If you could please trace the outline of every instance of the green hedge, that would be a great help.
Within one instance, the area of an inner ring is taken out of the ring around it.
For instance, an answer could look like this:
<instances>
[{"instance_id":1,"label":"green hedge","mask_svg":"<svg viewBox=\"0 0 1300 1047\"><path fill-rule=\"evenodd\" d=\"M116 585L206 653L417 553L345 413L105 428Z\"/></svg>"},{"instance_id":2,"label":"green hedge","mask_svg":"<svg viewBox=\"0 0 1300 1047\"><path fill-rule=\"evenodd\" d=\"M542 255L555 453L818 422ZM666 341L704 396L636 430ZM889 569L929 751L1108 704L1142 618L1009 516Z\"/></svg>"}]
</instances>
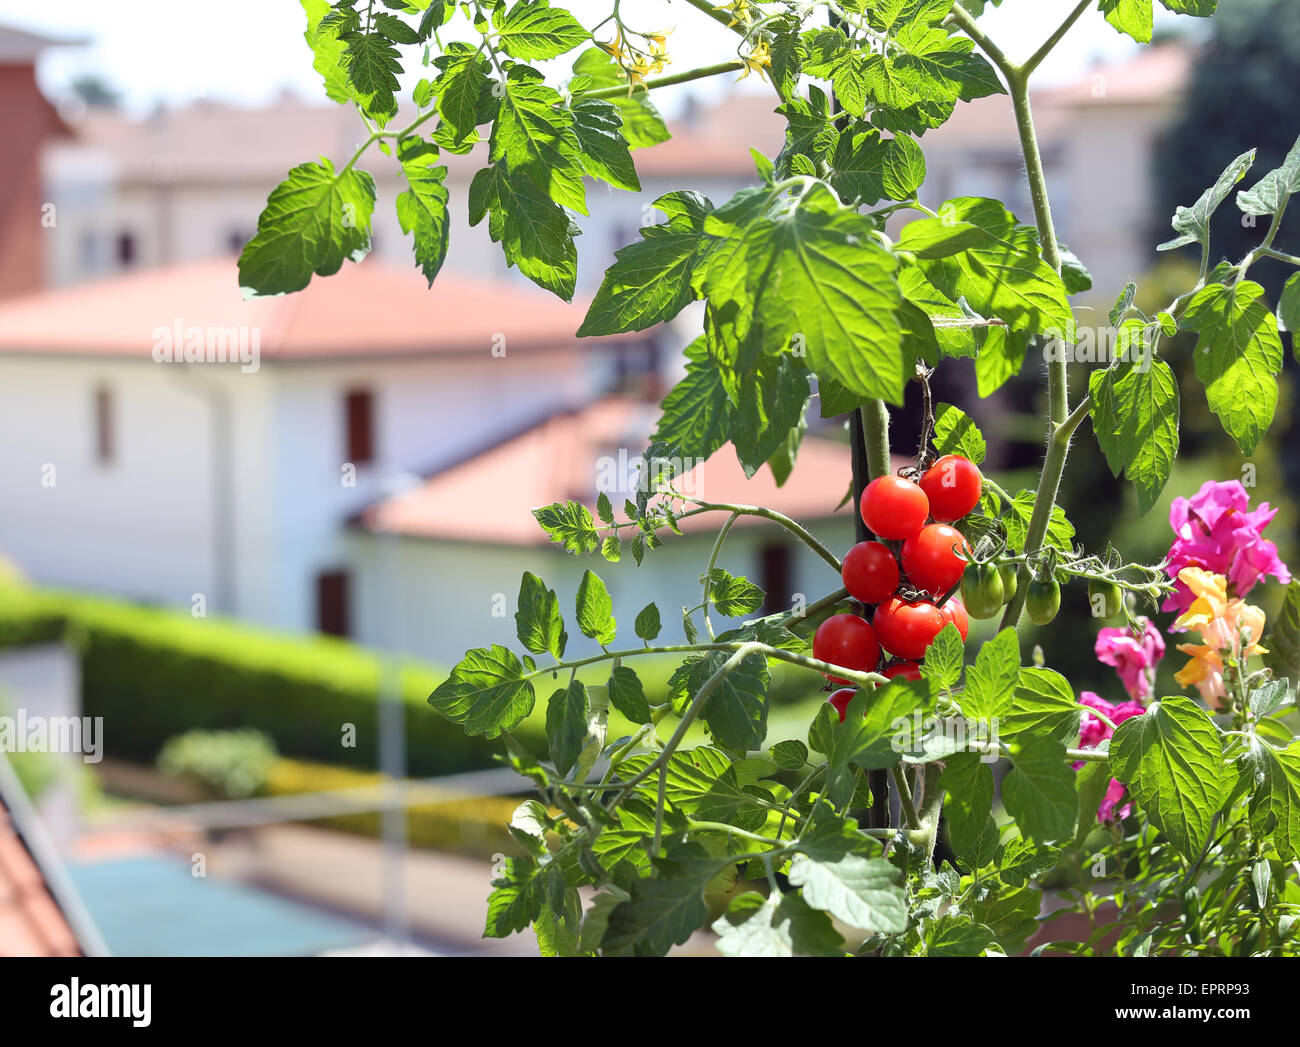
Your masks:
<instances>
[{"instance_id":1,"label":"green hedge","mask_svg":"<svg viewBox=\"0 0 1300 1047\"><path fill-rule=\"evenodd\" d=\"M272 737L282 755L371 769L377 764L380 664L374 653L344 641L286 635L188 615L80 595L31 589L0 583L0 648L66 639L81 654L83 714L104 717L104 750L107 756L151 764L168 738L196 729L258 728ZM460 728L435 714L425 700L444 674L430 666L408 662L401 671L402 698L405 705L408 771L413 776L431 776L490 766L500 743L467 737ZM356 747L341 745L344 723L356 725Z\"/></svg>"}]
</instances>

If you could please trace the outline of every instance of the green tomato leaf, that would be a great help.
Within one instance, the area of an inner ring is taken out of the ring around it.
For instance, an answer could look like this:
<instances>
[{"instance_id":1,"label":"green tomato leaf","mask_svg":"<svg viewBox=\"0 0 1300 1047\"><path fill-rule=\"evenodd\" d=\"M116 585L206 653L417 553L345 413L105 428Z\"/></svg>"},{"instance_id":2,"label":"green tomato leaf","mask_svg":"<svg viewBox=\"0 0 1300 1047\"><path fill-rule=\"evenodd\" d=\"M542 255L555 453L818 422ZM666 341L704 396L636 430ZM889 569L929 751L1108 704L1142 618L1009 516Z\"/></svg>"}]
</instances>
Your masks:
<instances>
[{"instance_id":1,"label":"green tomato leaf","mask_svg":"<svg viewBox=\"0 0 1300 1047\"><path fill-rule=\"evenodd\" d=\"M1052 670L1035 666L1020 669L1010 705L999 725L999 737L1008 744L1025 736L1032 738L1049 738L1067 746L1075 744L1078 738L1083 707L1078 704L1072 688L1064 676Z\"/></svg>"},{"instance_id":2,"label":"green tomato leaf","mask_svg":"<svg viewBox=\"0 0 1300 1047\"><path fill-rule=\"evenodd\" d=\"M1194 359L1195 373L1205 386L1209 405L1244 453L1251 454L1270 425L1278 399L1277 377L1283 366L1283 349L1274 314L1266 304L1262 286L1246 280L1232 287L1213 283L1198 291L1187 305L1182 327L1199 333Z\"/></svg>"},{"instance_id":3,"label":"green tomato leaf","mask_svg":"<svg viewBox=\"0 0 1300 1047\"><path fill-rule=\"evenodd\" d=\"M511 57L528 60L544 60L557 57L589 40L590 35L570 12L562 8L550 8L546 0L523 0L501 15L502 8L496 8L493 21L503 48Z\"/></svg>"},{"instance_id":4,"label":"green tomato leaf","mask_svg":"<svg viewBox=\"0 0 1300 1047\"><path fill-rule=\"evenodd\" d=\"M593 552L599 547L600 539L595 527L595 522L587 507L576 501L565 501L532 510L533 515L552 542L560 545L575 556Z\"/></svg>"},{"instance_id":5,"label":"green tomato leaf","mask_svg":"<svg viewBox=\"0 0 1300 1047\"><path fill-rule=\"evenodd\" d=\"M695 267L712 240L703 231L704 218L713 208L706 198L693 193L683 192L670 194L655 201L655 206L671 217L665 225L651 226L642 230L643 240L617 250L615 263L609 268L578 332L578 336L606 335L646 329L673 318L688 304L698 298L692 284Z\"/></svg>"},{"instance_id":6,"label":"green tomato leaf","mask_svg":"<svg viewBox=\"0 0 1300 1047\"><path fill-rule=\"evenodd\" d=\"M1191 207L1179 206L1172 220L1173 229L1181 235L1158 246L1157 251L1166 251L1190 244L1208 244L1210 232L1210 221L1213 215L1254 163L1256 152L1252 150L1239 156L1228 165L1215 183Z\"/></svg>"},{"instance_id":7,"label":"green tomato leaf","mask_svg":"<svg viewBox=\"0 0 1300 1047\"><path fill-rule=\"evenodd\" d=\"M558 661L562 659L567 639L556 593L546 587L541 579L530 572L525 572L522 578L517 604L516 620L518 637L526 649L533 653L549 653Z\"/></svg>"},{"instance_id":8,"label":"green tomato leaf","mask_svg":"<svg viewBox=\"0 0 1300 1047\"><path fill-rule=\"evenodd\" d=\"M627 142L622 133L623 121L616 106L608 101L597 99L578 99L570 106L574 117L574 131L582 150L581 161L585 172L615 187L631 191L640 191L641 187Z\"/></svg>"},{"instance_id":9,"label":"green tomato leaf","mask_svg":"<svg viewBox=\"0 0 1300 1047\"><path fill-rule=\"evenodd\" d=\"M1184 856L1194 860L1205 842L1215 813L1225 798L1229 780L1223 764L1223 744L1220 732L1204 709L1187 697L1173 696L1152 703L1144 715L1133 717L1120 724L1110 744L1112 774L1127 785L1130 793L1151 822L1167 836Z\"/></svg>"},{"instance_id":10,"label":"green tomato leaf","mask_svg":"<svg viewBox=\"0 0 1300 1047\"><path fill-rule=\"evenodd\" d=\"M1093 371L1089 382L1092 399L1090 410L1095 434L1113 472L1117 477L1122 469L1134 485L1137 494L1139 513L1144 514L1152 508L1169 479L1178 450L1180 406L1177 380L1172 370L1163 360L1151 359L1148 368L1139 363L1121 363L1106 369Z\"/></svg>"},{"instance_id":11,"label":"green tomato leaf","mask_svg":"<svg viewBox=\"0 0 1300 1047\"><path fill-rule=\"evenodd\" d=\"M375 186L370 174L354 169L336 173L330 161L322 157L320 162L298 165L271 193L259 218L257 232L244 249L239 260L239 282L244 298L278 295L298 291L307 286L313 274L329 277L338 271L345 260L360 261L370 251L370 224L375 201Z\"/></svg>"},{"instance_id":12,"label":"green tomato leaf","mask_svg":"<svg viewBox=\"0 0 1300 1047\"><path fill-rule=\"evenodd\" d=\"M733 899L726 912L711 927L718 936L717 950L727 956L777 957L842 955L845 951L844 941L826 914L810 907L796 891L765 898L756 892L746 892Z\"/></svg>"},{"instance_id":13,"label":"green tomato leaf","mask_svg":"<svg viewBox=\"0 0 1300 1047\"><path fill-rule=\"evenodd\" d=\"M489 159L493 163L502 163L511 176L523 175L558 204L583 214L587 214L583 178L582 150L575 128L575 113L563 106L560 94L544 83L541 74L527 66L512 66L501 86L500 111L492 130Z\"/></svg>"},{"instance_id":14,"label":"green tomato leaf","mask_svg":"<svg viewBox=\"0 0 1300 1047\"><path fill-rule=\"evenodd\" d=\"M865 858L855 854L847 854L835 861L819 861L800 853L792 861L787 876L791 884L802 889L803 900L812 908L827 912L850 926L883 934L900 934L908 927L905 894L897 882L897 870L884 858Z\"/></svg>"},{"instance_id":15,"label":"green tomato leaf","mask_svg":"<svg viewBox=\"0 0 1300 1047\"><path fill-rule=\"evenodd\" d=\"M1043 843L1072 837L1076 827L1077 805L1074 774L1065 756L1065 746L1051 738L1030 739L1012 747L1013 768L1002 781L1002 799L1007 812L1014 818L1023 835Z\"/></svg>"},{"instance_id":16,"label":"green tomato leaf","mask_svg":"<svg viewBox=\"0 0 1300 1047\"><path fill-rule=\"evenodd\" d=\"M524 667L513 653L499 644L491 647L470 650L452 671L448 679L437 687L428 700L435 710L463 727L468 734L480 734L492 738L517 726L532 710L536 696L531 681L523 679Z\"/></svg>"},{"instance_id":17,"label":"green tomato leaf","mask_svg":"<svg viewBox=\"0 0 1300 1047\"><path fill-rule=\"evenodd\" d=\"M962 710L967 719L990 725L1002 719L1010 708L1021 671L1018 635L1013 628L1002 629L994 639L982 645L974 663L966 673L966 684L960 699Z\"/></svg>"},{"instance_id":18,"label":"green tomato leaf","mask_svg":"<svg viewBox=\"0 0 1300 1047\"><path fill-rule=\"evenodd\" d=\"M899 313L903 302L894 276L898 265L893 256L876 242L871 220L840 204L829 187L815 182L793 206L782 189L764 188L745 190L707 218L704 230L720 239L698 269L700 285L716 310L731 302L737 309L735 350L750 337L760 338L765 352L775 353L787 348L807 355L811 368L822 378L828 378L856 394L902 403L903 389L915 366L904 348Z\"/></svg>"},{"instance_id":19,"label":"green tomato leaf","mask_svg":"<svg viewBox=\"0 0 1300 1047\"><path fill-rule=\"evenodd\" d=\"M436 147L416 139L407 139L399 144L399 158L409 187L396 197L396 211L403 233L413 236L416 261L431 288L446 258L449 242L448 191L446 187L447 167L434 164L439 155Z\"/></svg>"},{"instance_id":20,"label":"green tomato leaf","mask_svg":"<svg viewBox=\"0 0 1300 1047\"><path fill-rule=\"evenodd\" d=\"M493 241L502 244L507 263L520 269L529 279L567 301L572 301L576 280L577 255L574 237L578 230L563 208L554 202L527 177L512 175L502 163L478 171L469 188L470 225L478 225L489 212L489 233Z\"/></svg>"},{"instance_id":21,"label":"green tomato leaf","mask_svg":"<svg viewBox=\"0 0 1300 1047\"><path fill-rule=\"evenodd\" d=\"M733 576L723 568L714 568L710 577L710 596L719 613L727 617L740 617L757 611L763 604L765 597L764 591L745 578Z\"/></svg>"},{"instance_id":22,"label":"green tomato leaf","mask_svg":"<svg viewBox=\"0 0 1300 1047\"><path fill-rule=\"evenodd\" d=\"M651 722L651 714L641 681L633 669L627 666L617 666L612 671L608 683L609 701L618 712L633 723L643 724Z\"/></svg>"},{"instance_id":23,"label":"green tomato leaf","mask_svg":"<svg viewBox=\"0 0 1300 1047\"><path fill-rule=\"evenodd\" d=\"M947 760L938 785L947 795L944 809L950 845L959 859L964 859L976 850L991 812L994 793L994 781L990 765L983 762L977 753L959 753Z\"/></svg>"},{"instance_id":24,"label":"green tomato leaf","mask_svg":"<svg viewBox=\"0 0 1300 1047\"><path fill-rule=\"evenodd\" d=\"M1254 783L1249 809L1252 835L1261 840L1270 840L1284 863L1300 858L1300 741L1296 741L1283 750L1278 750L1260 740L1254 739L1246 760L1246 766L1253 773Z\"/></svg>"},{"instance_id":25,"label":"green tomato leaf","mask_svg":"<svg viewBox=\"0 0 1300 1047\"><path fill-rule=\"evenodd\" d=\"M1273 622L1264 645L1269 653L1264 656L1265 663L1277 677L1293 681L1300 681L1300 579L1295 579L1288 585L1281 610Z\"/></svg>"},{"instance_id":26,"label":"green tomato leaf","mask_svg":"<svg viewBox=\"0 0 1300 1047\"><path fill-rule=\"evenodd\" d=\"M635 634L644 641L651 642L657 638L661 631L661 622L660 613L656 604L650 603L637 614L634 624Z\"/></svg>"},{"instance_id":27,"label":"green tomato leaf","mask_svg":"<svg viewBox=\"0 0 1300 1047\"><path fill-rule=\"evenodd\" d=\"M604 582L592 570L586 570L580 582L576 599L577 622L583 634L595 640L603 646L612 642L616 635L616 621L612 613L612 602Z\"/></svg>"},{"instance_id":28,"label":"green tomato leaf","mask_svg":"<svg viewBox=\"0 0 1300 1047\"><path fill-rule=\"evenodd\" d=\"M567 775L577 761L587 734L588 695L585 685L580 681L575 679L565 688L558 689L552 693L547 705L546 728L551 757L561 775Z\"/></svg>"},{"instance_id":29,"label":"green tomato leaf","mask_svg":"<svg viewBox=\"0 0 1300 1047\"><path fill-rule=\"evenodd\" d=\"M958 454L977 464L982 463L986 457L987 447L984 437L973 421L959 408L946 404L939 404L936 409L932 441L934 448L939 455Z\"/></svg>"}]
</instances>

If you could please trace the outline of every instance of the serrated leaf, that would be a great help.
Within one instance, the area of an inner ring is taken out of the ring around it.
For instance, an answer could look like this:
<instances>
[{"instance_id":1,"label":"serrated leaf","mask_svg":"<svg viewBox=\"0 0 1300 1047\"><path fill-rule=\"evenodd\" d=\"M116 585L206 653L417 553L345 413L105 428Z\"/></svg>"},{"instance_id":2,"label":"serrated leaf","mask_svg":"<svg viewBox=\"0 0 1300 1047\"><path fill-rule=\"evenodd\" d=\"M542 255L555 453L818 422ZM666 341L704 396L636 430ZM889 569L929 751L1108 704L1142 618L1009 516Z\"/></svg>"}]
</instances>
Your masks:
<instances>
[{"instance_id":1,"label":"serrated leaf","mask_svg":"<svg viewBox=\"0 0 1300 1047\"><path fill-rule=\"evenodd\" d=\"M305 288L313 275L328 276L337 272L345 260L360 261L371 249L370 225L375 199L375 184L370 175L355 168L336 173L331 162L323 157L320 162L299 165L272 191L258 221L258 231L244 249L239 260L239 284L245 298L291 293Z\"/></svg>"},{"instance_id":2,"label":"serrated leaf","mask_svg":"<svg viewBox=\"0 0 1300 1047\"><path fill-rule=\"evenodd\" d=\"M355 99L354 91L343 67L344 42L339 39L339 24L327 22L322 26L322 20L334 10L328 0L299 0L307 16L307 26L304 36L313 53L313 67L323 78L327 96L336 103L345 104Z\"/></svg>"},{"instance_id":3,"label":"serrated leaf","mask_svg":"<svg viewBox=\"0 0 1300 1047\"><path fill-rule=\"evenodd\" d=\"M1043 843L1072 837L1076 827L1077 805L1074 774L1065 757L1065 746L1057 741L1048 738L1027 740L1012 749L1013 768L1002 781L1001 792L1004 807L1017 823L1022 835Z\"/></svg>"},{"instance_id":4,"label":"serrated leaf","mask_svg":"<svg viewBox=\"0 0 1300 1047\"><path fill-rule=\"evenodd\" d=\"M635 620L634 629L637 636L643 640L650 642L656 639L662 629L660 615L657 605L650 603L638 613Z\"/></svg>"},{"instance_id":5,"label":"serrated leaf","mask_svg":"<svg viewBox=\"0 0 1300 1047\"><path fill-rule=\"evenodd\" d=\"M1011 706L1015 689L1020 677L1020 660L1019 639L1015 629L1007 628L998 633L994 639L982 645L973 664L967 671L965 687L960 699L962 710L967 719L991 725L1002 718Z\"/></svg>"},{"instance_id":6,"label":"serrated leaf","mask_svg":"<svg viewBox=\"0 0 1300 1047\"><path fill-rule=\"evenodd\" d=\"M1144 715L1132 717L1120 724L1109 746L1112 774L1127 785L1130 793L1147 818L1174 843L1183 855L1194 860L1206 840L1213 817L1225 797L1227 778L1223 765L1222 737L1207 713L1190 699L1175 695L1152 703Z\"/></svg>"},{"instance_id":7,"label":"serrated leaf","mask_svg":"<svg viewBox=\"0 0 1300 1047\"><path fill-rule=\"evenodd\" d=\"M548 702L546 720L546 729L552 761L561 775L567 775L577 761L587 734L588 693L584 683L575 679L565 688L554 690Z\"/></svg>"},{"instance_id":8,"label":"serrated leaf","mask_svg":"<svg viewBox=\"0 0 1300 1047\"><path fill-rule=\"evenodd\" d=\"M938 688L945 691L952 691L961 680L964 661L964 645L959 630L951 623L947 623L931 643L921 664L921 671L924 678Z\"/></svg>"},{"instance_id":9,"label":"serrated leaf","mask_svg":"<svg viewBox=\"0 0 1300 1047\"><path fill-rule=\"evenodd\" d=\"M1245 213L1258 216L1272 216L1284 210L1293 194L1300 190L1300 139L1292 148L1280 167L1269 172L1249 190L1239 192L1237 198L1238 207Z\"/></svg>"},{"instance_id":10,"label":"serrated leaf","mask_svg":"<svg viewBox=\"0 0 1300 1047\"><path fill-rule=\"evenodd\" d=\"M999 724L1000 739L1009 743L1017 740L1023 735L1040 739L1052 739L1071 746L1078 739L1082 707L1077 702L1073 689L1064 676L1052 670L1034 665L1020 669L1010 704Z\"/></svg>"},{"instance_id":11,"label":"serrated leaf","mask_svg":"<svg viewBox=\"0 0 1300 1047\"><path fill-rule=\"evenodd\" d=\"M959 915L948 913L929 925L925 935L926 955L936 957L979 957L993 941L993 933L990 928Z\"/></svg>"},{"instance_id":12,"label":"serrated leaf","mask_svg":"<svg viewBox=\"0 0 1300 1047\"><path fill-rule=\"evenodd\" d=\"M598 548L600 539L590 512L584 505L575 501L566 501L531 510L533 515L551 540L575 555L580 555L594 551Z\"/></svg>"},{"instance_id":13,"label":"serrated leaf","mask_svg":"<svg viewBox=\"0 0 1300 1047\"><path fill-rule=\"evenodd\" d=\"M1178 206L1172 221L1173 229L1181 235L1158 246L1157 251L1167 251L1193 243L1204 244L1208 242L1210 233L1210 220L1215 212L1254 163L1256 152L1252 150L1241 155L1231 162L1212 186L1190 207Z\"/></svg>"},{"instance_id":14,"label":"serrated leaf","mask_svg":"<svg viewBox=\"0 0 1300 1047\"><path fill-rule=\"evenodd\" d=\"M643 228L641 241L618 249L615 264L608 269L578 333L579 337L612 334L645 329L674 318L688 303L698 298L692 284L695 265L712 240L703 231L704 216L713 209L709 200L694 193L673 193L659 198L654 205L671 216L668 224Z\"/></svg>"},{"instance_id":15,"label":"serrated leaf","mask_svg":"<svg viewBox=\"0 0 1300 1047\"><path fill-rule=\"evenodd\" d=\"M938 786L946 792L945 814L949 841L957 857L963 858L975 851L990 815L994 793L994 782L991 767L982 761L977 753L963 753L955 755L946 762Z\"/></svg>"},{"instance_id":16,"label":"serrated leaf","mask_svg":"<svg viewBox=\"0 0 1300 1047\"><path fill-rule=\"evenodd\" d=\"M1262 286L1246 280L1231 287L1213 283L1199 290L1189 302L1181 326L1200 335L1194 355L1195 373L1205 386L1209 406L1244 453L1251 455L1272 421L1278 398L1277 375L1283 364L1283 350L1275 316L1266 304Z\"/></svg>"},{"instance_id":17,"label":"serrated leaf","mask_svg":"<svg viewBox=\"0 0 1300 1047\"><path fill-rule=\"evenodd\" d=\"M1151 43L1153 24L1152 0L1100 0L1100 8L1105 14L1106 20L1118 31L1128 35L1140 43Z\"/></svg>"},{"instance_id":18,"label":"serrated leaf","mask_svg":"<svg viewBox=\"0 0 1300 1047\"><path fill-rule=\"evenodd\" d=\"M512 176L523 175L555 202L583 214L587 214L580 143L577 137L574 112L564 107L559 93L544 83L540 73L526 66L513 66L501 86L500 110L491 135L489 159L494 164L500 162Z\"/></svg>"},{"instance_id":19,"label":"serrated leaf","mask_svg":"<svg viewBox=\"0 0 1300 1047\"><path fill-rule=\"evenodd\" d=\"M1092 399L1090 411L1098 441L1115 475L1122 469L1137 491L1139 513L1144 514L1152 508L1168 481L1179 447L1180 400L1176 376L1163 360L1151 359L1147 368L1138 363L1124 363L1091 373L1089 382Z\"/></svg>"},{"instance_id":20,"label":"serrated leaf","mask_svg":"<svg viewBox=\"0 0 1300 1047\"><path fill-rule=\"evenodd\" d=\"M962 252L939 259L918 259L927 278L953 302L963 297L979 315L1000 318L1028 333L1069 330L1073 318L1062 279L1042 258L1036 231L1022 224L999 201L965 196L944 202L938 210L939 219L950 225L964 224L978 227L985 235Z\"/></svg>"},{"instance_id":21,"label":"serrated leaf","mask_svg":"<svg viewBox=\"0 0 1300 1047\"><path fill-rule=\"evenodd\" d=\"M577 622L583 634L595 640L603 646L607 645L615 639L617 624L612 612L612 602L604 582L592 571L586 569L580 582L576 599Z\"/></svg>"},{"instance_id":22,"label":"serrated leaf","mask_svg":"<svg viewBox=\"0 0 1300 1047\"><path fill-rule=\"evenodd\" d=\"M558 661L562 659L567 640L557 594L552 590L548 589L540 578L529 572L525 572L522 578L517 604L518 609L515 616L518 638L527 650L534 653L549 653Z\"/></svg>"},{"instance_id":23,"label":"serrated leaf","mask_svg":"<svg viewBox=\"0 0 1300 1047\"><path fill-rule=\"evenodd\" d=\"M393 43L379 32L350 32L342 36L345 46L342 61L344 70L356 96L364 111L372 117L387 118L395 112L397 106L395 94L401 87L396 75L403 71L399 53Z\"/></svg>"},{"instance_id":24,"label":"serrated leaf","mask_svg":"<svg viewBox=\"0 0 1300 1047\"><path fill-rule=\"evenodd\" d=\"M790 884L801 888L804 901L812 908L825 911L850 926L883 934L899 934L907 928L905 892L896 884L897 872L889 862L881 858L865 858L852 853L832 862L817 861L802 853L794 858L787 874Z\"/></svg>"},{"instance_id":25,"label":"serrated leaf","mask_svg":"<svg viewBox=\"0 0 1300 1047\"><path fill-rule=\"evenodd\" d=\"M1300 272L1287 280L1280 297L1277 313L1280 330L1295 334L1300 332Z\"/></svg>"},{"instance_id":26,"label":"serrated leaf","mask_svg":"<svg viewBox=\"0 0 1300 1047\"><path fill-rule=\"evenodd\" d=\"M445 681L436 688L428 700L435 710L454 722L461 724L467 733L484 735L491 738L516 727L533 708L535 693L531 681L523 679L524 669L517 656L499 644L491 647L470 650Z\"/></svg>"},{"instance_id":27,"label":"serrated leaf","mask_svg":"<svg viewBox=\"0 0 1300 1047\"><path fill-rule=\"evenodd\" d=\"M523 0L510 9L495 25L503 48L512 57L529 60L544 60L557 57L589 40L590 35L570 12L562 8L550 8L545 0Z\"/></svg>"},{"instance_id":28,"label":"serrated leaf","mask_svg":"<svg viewBox=\"0 0 1300 1047\"><path fill-rule=\"evenodd\" d=\"M612 670L608 683L608 693L610 702L618 712L633 723L643 724L651 722L651 714L641 681L633 669L627 666L617 666Z\"/></svg>"},{"instance_id":29,"label":"serrated leaf","mask_svg":"<svg viewBox=\"0 0 1300 1047\"><path fill-rule=\"evenodd\" d=\"M447 167L435 163L440 155L436 147L416 139L399 142L399 158L409 187L396 197L396 211L403 233L413 236L415 258L430 287L445 261L449 245L448 191L446 187Z\"/></svg>"},{"instance_id":30,"label":"serrated leaf","mask_svg":"<svg viewBox=\"0 0 1300 1047\"><path fill-rule=\"evenodd\" d=\"M576 282L577 254L574 239L576 228L565 211L523 174L513 175L501 163L479 170L471 183L469 198L470 224L477 225L489 214L489 234L494 242L501 243L508 265L515 266L532 281L566 301L572 301Z\"/></svg>"},{"instance_id":31,"label":"serrated leaf","mask_svg":"<svg viewBox=\"0 0 1300 1047\"><path fill-rule=\"evenodd\" d=\"M752 891L733 898L726 912L711 927L718 936L717 950L727 956L777 957L842 955L845 943L825 913L812 908L794 891L766 898Z\"/></svg>"},{"instance_id":32,"label":"serrated leaf","mask_svg":"<svg viewBox=\"0 0 1300 1047\"><path fill-rule=\"evenodd\" d=\"M1027 536L1028 528L1037 499L1036 492L1026 489L1015 494L1007 515L1003 518L1009 547L1015 552L1023 552ZM1066 553L1072 550L1075 531L1073 526L1065 516L1062 507L1058 504L1053 506L1044 542Z\"/></svg>"},{"instance_id":33,"label":"serrated leaf","mask_svg":"<svg viewBox=\"0 0 1300 1047\"><path fill-rule=\"evenodd\" d=\"M770 675L765 657L760 653L745 658L721 680L704 705L701 715L714 739L729 749L743 751L759 748L766 738L769 701ZM694 697L707 680L722 668L731 655L727 652L714 652L693 663L688 679L689 692Z\"/></svg>"},{"instance_id":34,"label":"serrated leaf","mask_svg":"<svg viewBox=\"0 0 1300 1047\"><path fill-rule=\"evenodd\" d=\"M769 750L772 757L777 766L785 770L798 770L804 767L808 761L809 751L806 745L797 739L788 739L777 743Z\"/></svg>"},{"instance_id":35,"label":"serrated leaf","mask_svg":"<svg viewBox=\"0 0 1300 1047\"><path fill-rule=\"evenodd\" d=\"M772 354L794 344L806 352L810 366L820 377L832 379L852 392L901 404L904 385L912 376L912 362L903 345L899 314L903 302L895 278L897 260L875 242L871 220L840 204L828 187L815 183L791 207L782 189L745 190L708 217L704 230L720 239L700 265L699 282L715 310L730 302L738 311L735 335L739 341L761 336L765 351Z\"/></svg>"},{"instance_id":36,"label":"serrated leaf","mask_svg":"<svg viewBox=\"0 0 1300 1047\"><path fill-rule=\"evenodd\" d=\"M745 578L733 576L723 568L714 568L710 577L710 598L720 614L729 617L740 617L753 613L762 607L765 596L764 591Z\"/></svg>"},{"instance_id":37,"label":"serrated leaf","mask_svg":"<svg viewBox=\"0 0 1300 1047\"><path fill-rule=\"evenodd\" d=\"M488 900L486 925L483 937L502 938L524 930L541 914L549 892L554 886L554 878L559 876L559 887L563 889L563 879L554 863L539 867L532 858L506 857L501 874L492 881L494 888Z\"/></svg>"},{"instance_id":38,"label":"serrated leaf","mask_svg":"<svg viewBox=\"0 0 1300 1047\"><path fill-rule=\"evenodd\" d=\"M640 191L641 187L627 142L622 133L623 121L617 107L609 101L597 99L580 99L572 102L571 109L574 115L574 130L581 148L581 162L586 173L602 180L615 187L631 191Z\"/></svg>"},{"instance_id":39,"label":"serrated leaf","mask_svg":"<svg viewBox=\"0 0 1300 1047\"><path fill-rule=\"evenodd\" d=\"M1279 751L1256 739L1247 760L1256 780L1250 801L1251 833L1258 838L1271 840L1281 861L1288 862L1300 858L1300 741L1294 742L1285 749Z\"/></svg>"},{"instance_id":40,"label":"serrated leaf","mask_svg":"<svg viewBox=\"0 0 1300 1047\"><path fill-rule=\"evenodd\" d=\"M937 454L959 454L978 465L984 461L987 451L985 439L977 426L963 411L953 405L941 404L936 407L932 441Z\"/></svg>"}]
</instances>

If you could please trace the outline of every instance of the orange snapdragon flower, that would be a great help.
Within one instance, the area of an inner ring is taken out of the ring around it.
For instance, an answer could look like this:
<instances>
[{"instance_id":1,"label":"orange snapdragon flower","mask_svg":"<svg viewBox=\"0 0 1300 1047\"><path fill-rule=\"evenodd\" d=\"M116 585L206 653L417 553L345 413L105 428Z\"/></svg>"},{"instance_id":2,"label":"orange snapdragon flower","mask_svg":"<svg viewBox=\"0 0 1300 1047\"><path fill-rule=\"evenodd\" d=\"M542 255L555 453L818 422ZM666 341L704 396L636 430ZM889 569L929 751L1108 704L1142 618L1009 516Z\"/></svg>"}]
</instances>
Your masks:
<instances>
[{"instance_id":1,"label":"orange snapdragon flower","mask_svg":"<svg viewBox=\"0 0 1300 1047\"><path fill-rule=\"evenodd\" d=\"M1253 655L1267 652L1257 641L1262 637L1266 619L1263 610L1238 598L1229 598L1227 578L1198 568L1180 570L1178 577L1195 595L1194 603L1173 623L1179 628L1195 630L1201 634L1202 644L1181 644L1177 649L1190 656L1190 660L1174 678L1183 686L1195 686L1207 704L1216 709L1222 708L1226 690L1223 674L1225 657L1231 657L1239 662Z\"/></svg>"}]
</instances>

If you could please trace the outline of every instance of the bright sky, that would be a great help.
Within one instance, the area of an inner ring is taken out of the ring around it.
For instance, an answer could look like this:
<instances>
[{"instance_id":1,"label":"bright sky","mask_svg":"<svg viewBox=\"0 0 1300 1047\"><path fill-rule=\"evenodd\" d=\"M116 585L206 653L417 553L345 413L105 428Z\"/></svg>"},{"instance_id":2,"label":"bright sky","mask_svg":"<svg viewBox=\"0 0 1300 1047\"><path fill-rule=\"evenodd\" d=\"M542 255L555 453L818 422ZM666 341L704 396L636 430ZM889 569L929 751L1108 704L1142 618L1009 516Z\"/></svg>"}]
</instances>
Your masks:
<instances>
[{"instance_id":1,"label":"bright sky","mask_svg":"<svg viewBox=\"0 0 1300 1047\"><path fill-rule=\"evenodd\" d=\"M252 105L266 104L285 88L310 99L325 98L302 36L305 20L298 0L221 0L213 5L186 0L133 0L108 4L101 0L66 0L42 8L25 0L0 0L0 23L60 37L84 38L88 46L56 49L46 54L39 71L44 90L59 96L73 77L93 72L115 87L133 110L147 110L161 101L174 106L200 97ZM648 29L677 28L669 43L674 59L670 72L722 60L734 50L735 37L680 0L638 0L624 5L625 17L635 27ZM1013 58L1026 56L1060 23L1074 0L1004 0L1003 7L991 10L984 20L989 33ZM1038 75L1044 81L1068 79L1079 74L1097 57L1118 58L1131 51L1132 44L1094 14L1085 17ZM571 7L587 26L598 22L611 10L611 0L572 0ZM689 86L699 96L725 89L725 84L704 81ZM1194 23L1199 20L1164 16L1176 23Z\"/></svg>"}]
</instances>

